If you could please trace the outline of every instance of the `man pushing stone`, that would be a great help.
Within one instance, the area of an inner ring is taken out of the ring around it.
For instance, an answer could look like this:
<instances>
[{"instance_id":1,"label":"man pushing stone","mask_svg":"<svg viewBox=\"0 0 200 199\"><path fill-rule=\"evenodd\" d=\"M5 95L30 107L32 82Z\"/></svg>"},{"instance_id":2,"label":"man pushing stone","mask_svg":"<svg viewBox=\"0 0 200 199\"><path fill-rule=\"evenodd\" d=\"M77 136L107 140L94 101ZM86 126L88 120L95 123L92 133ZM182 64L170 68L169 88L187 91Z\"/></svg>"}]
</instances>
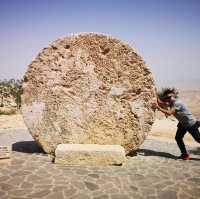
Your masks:
<instances>
[{"instance_id":1,"label":"man pushing stone","mask_svg":"<svg viewBox=\"0 0 200 199\"><path fill-rule=\"evenodd\" d=\"M185 105L179 98L178 96L178 92L174 89L168 88L163 88L162 91L157 94L157 101L152 104L154 109L155 108L162 112L167 116L173 115L179 122L177 126L177 130L176 134L175 139L181 152L181 154L180 158L184 160L189 160L190 158L183 141L183 138L187 131L188 132L189 132L195 140L199 143L200 143L200 133L198 128L200 127L200 123L192 114Z\"/></svg>"}]
</instances>

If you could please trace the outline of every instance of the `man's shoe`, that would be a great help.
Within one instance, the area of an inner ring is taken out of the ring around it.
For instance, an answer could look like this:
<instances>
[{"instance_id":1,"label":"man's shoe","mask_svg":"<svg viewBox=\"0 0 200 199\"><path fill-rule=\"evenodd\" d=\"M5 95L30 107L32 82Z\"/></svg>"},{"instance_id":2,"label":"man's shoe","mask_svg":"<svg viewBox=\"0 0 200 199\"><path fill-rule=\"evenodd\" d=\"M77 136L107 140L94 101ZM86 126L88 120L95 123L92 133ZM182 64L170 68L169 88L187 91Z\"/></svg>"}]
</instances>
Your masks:
<instances>
[{"instance_id":1,"label":"man's shoe","mask_svg":"<svg viewBox=\"0 0 200 199\"><path fill-rule=\"evenodd\" d=\"M179 159L185 160L189 160L190 158L189 154L181 154L181 156L179 156Z\"/></svg>"}]
</instances>

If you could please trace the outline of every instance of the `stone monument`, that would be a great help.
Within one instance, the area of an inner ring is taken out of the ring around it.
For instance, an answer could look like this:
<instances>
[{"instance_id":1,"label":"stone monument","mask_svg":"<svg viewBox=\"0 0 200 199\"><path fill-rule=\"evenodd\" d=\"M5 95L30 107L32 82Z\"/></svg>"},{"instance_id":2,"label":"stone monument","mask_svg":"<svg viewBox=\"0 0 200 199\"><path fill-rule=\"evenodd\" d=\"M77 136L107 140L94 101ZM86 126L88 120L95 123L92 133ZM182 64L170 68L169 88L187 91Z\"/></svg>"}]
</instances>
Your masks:
<instances>
[{"instance_id":1,"label":"stone monument","mask_svg":"<svg viewBox=\"0 0 200 199\"><path fill-rule=\"evenodd\" d=\"M119 40L103 34L93 33L76 34L57 40L42 50L29 66L24 78L22 101L22 112L25 123L33 137L43 148L48 153L54 154L58 144L80 144L121 145L125 148L126 152L136 149L144 140L150 131L154 118L154 112L151 107L151 101L155 96L155 88L153 76L150 70L136 50L125 43Z\"/></svg>"}]
</instances>

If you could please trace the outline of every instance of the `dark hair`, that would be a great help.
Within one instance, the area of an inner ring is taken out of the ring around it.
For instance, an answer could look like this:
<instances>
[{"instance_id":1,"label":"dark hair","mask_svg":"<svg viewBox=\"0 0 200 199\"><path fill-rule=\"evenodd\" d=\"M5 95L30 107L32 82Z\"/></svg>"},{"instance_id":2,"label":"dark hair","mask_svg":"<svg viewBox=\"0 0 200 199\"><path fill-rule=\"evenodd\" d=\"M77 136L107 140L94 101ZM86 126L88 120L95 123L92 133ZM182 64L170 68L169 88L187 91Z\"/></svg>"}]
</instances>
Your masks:
<instances>
[{"instance_id":1,"label":"dark hair","mask_svg":"<svg viewBox=\"0 0 200 199\"><path fill-rule=\"evenodd\" d=\"M160 100L166 100L171 98L172 96L177 97L178 97L178 93L177 89L173 88L162 88L161 91L158 92L157 95Z\"/></svg>"}]
</instances>

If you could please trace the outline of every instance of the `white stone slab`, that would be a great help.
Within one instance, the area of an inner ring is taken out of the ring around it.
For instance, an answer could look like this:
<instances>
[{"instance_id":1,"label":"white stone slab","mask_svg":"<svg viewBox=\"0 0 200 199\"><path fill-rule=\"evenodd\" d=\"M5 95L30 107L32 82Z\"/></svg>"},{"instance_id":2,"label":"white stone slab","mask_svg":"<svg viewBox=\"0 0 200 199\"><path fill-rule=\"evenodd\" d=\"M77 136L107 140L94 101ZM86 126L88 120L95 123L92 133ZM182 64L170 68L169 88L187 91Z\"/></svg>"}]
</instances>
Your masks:
<instances>
[{"instance_id":1,"label":"white stone slab","mask_svg":"<svg viewBox=\"0 0 200 199\"><path fill-rule=\"evenodd\" d=\"M125 151L123 147L119 145L108 145L88 144L59 144L56 149L55 154L55 163L67 165L119 165L123 164L126 160L125 153Z\"/></svg>"}]
</instances>

